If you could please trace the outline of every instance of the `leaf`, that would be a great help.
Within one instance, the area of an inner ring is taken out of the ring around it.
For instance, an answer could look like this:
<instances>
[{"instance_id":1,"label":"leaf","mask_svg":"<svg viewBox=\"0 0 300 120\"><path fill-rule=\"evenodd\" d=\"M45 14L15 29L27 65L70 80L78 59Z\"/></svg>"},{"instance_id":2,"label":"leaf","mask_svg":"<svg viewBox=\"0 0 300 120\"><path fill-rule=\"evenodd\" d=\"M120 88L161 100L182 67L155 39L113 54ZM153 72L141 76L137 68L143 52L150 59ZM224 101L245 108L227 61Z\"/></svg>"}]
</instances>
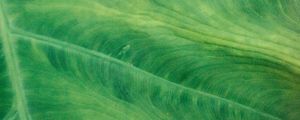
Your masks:
<instances>
[{"instance_id":1,"label":"leaf","mask_svg":"<svg viewBox=\"0 0 300 120\"><path fill-rule=\"evenodd\" d=\"M28 120L42 119L55 120L99 119L103 120L138 119L136 120L161 119L196 120L200 119L209 120L296 120L300 119L300 33L300 24L299 1L287 0L228 0L224 1L210 0L188 0L184 1L176 0L171 1L159 0L24 0L2 0L1 4L0 21L1 42L0 55L0 118L7 120L15 119Z\"/></svg>"}]
</instances>

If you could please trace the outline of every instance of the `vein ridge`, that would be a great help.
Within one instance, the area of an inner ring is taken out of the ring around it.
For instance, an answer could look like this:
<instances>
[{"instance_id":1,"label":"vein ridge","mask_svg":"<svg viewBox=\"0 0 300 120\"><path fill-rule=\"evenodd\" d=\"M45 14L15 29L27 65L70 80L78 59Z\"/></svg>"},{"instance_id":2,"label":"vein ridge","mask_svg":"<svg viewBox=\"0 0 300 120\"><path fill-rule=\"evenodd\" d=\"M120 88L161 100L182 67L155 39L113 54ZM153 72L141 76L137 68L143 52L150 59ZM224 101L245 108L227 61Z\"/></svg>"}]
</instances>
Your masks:
<instances>
[{"instance_id":1,"label":"vein ridge","mask_svg":"<svg viewBox=\"0 0 300 120\"><path fill-rule=\"evenodd\" d=\"M11 39L10 39L9 24L7 19L6 18L5 14L4 5L3 1L1 1L0 6L0 24L1 26L0 31L3 44L3 50L8 70L9 77L13 88L15 93L15 98L14 98L16 103L15 108L18 113L19 116L21 120L31 120L31 117L28 110L27 103L23 86L23 80L21 76L21 72L19 68L18 60L14 46L13 40ZM13 109L15 109L14 108L10 108Z\"/></svg>"},{"instance_id":2,"label":"vein ridge","mask_svg":"<svg viewBox=\"0 0 300 120\"><path fill-rule=\"evenodd\" d=\"M253 108L231 100L209 93L203 91L199 91L191 88L186 87L182 85L171 82L159 76L153 74L137 67L127 64L122 61L97 51L91 50L74 44L58 40L57 39L48 37L49 36L38 35L34 33L27 32L17 28L13 28L12 32L14 33L11 33L17 37L21 38L25 38L21 40L28 41L33 41L52 46L59 49L63 49L67 47L69 48L67 49L72 49L78 52L83 53L87 55L89 55L93 57L101 57L109 60L116 63L124 66L125 67L130 67L133 69L148 75L156 78L165 83L174 85L175 86L179 87L194 93L201 96L201 95L212 98L217 99L221 101L227 102L229 104L235 105L239 107L250 111L275 120L280 120L282 119L269 113L264 113L266 112L259 111Z\"/></svg>"}]
</instances>

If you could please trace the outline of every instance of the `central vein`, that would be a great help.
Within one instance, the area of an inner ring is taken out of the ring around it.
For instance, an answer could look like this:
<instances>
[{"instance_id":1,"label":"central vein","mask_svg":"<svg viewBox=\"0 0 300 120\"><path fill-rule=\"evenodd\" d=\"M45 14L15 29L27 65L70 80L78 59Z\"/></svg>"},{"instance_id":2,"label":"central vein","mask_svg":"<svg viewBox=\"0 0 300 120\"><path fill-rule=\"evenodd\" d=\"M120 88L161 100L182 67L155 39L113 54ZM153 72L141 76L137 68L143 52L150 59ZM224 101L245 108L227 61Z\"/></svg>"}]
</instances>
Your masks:
<instances>
[{"instance_id":1,"label":"central vein","mask_svg":"<svg viewBox=\"0 0 300 120\"><path fill-rule=\"evenodd\" d=\"M7 67L9 78L10 80L15 93L15 102L16 108L12 108L12 109L16 109L19 116L18 117L22 120L29 120L31 119L30 115L28 111L27 104L25 97L25 93L23 87L22 79L20 69L19 71L19 66L16 53L14 49L14 41L10 37L7 20L5 19L6 17L5 15L2 1L0 4L0 29L1 37L3 44L3 50Z\"/></svg>"}]
</instances>

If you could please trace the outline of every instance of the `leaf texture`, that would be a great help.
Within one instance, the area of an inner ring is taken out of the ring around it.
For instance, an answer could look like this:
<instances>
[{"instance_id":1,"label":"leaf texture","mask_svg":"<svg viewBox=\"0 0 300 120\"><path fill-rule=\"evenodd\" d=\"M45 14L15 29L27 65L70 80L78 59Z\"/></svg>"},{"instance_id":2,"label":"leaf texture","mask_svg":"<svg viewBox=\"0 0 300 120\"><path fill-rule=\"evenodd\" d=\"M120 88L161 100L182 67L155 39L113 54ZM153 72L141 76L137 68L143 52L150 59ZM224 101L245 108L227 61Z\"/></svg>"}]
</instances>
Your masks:
<instances>
[{"instance_id":1,"label":"leaf texture","mask_svg":"<svg viewBox=\"0 0 300 120\"><path fill-rule=\"evenodd\" d=\"M6 120L38 120L42 119L53 120L186 120L300 120L300 14L299 1L295 0L227 0L223 1L213 0L122 0L1 0L0 18L0 68L0 118Z\"/></svg>"}]
</instances>

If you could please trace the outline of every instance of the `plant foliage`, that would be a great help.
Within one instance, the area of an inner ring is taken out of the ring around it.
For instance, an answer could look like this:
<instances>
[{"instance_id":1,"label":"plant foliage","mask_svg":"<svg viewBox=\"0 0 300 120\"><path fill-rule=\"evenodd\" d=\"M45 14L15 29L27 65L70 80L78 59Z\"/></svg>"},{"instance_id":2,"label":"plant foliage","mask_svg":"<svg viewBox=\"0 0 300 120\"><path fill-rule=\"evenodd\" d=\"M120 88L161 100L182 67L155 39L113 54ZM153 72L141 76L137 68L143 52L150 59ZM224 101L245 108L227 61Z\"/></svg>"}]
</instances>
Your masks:
<instances>
[{"instance_id":1,"label":"plant foliage","mask_svg":"<svg viewBox=\"0 0 300 120\"><path fill-rule=\"evenodd\" d=\"M294 0L1 0L0 21L0 119L9 120L94 120L98 119L103 120L220 120L300 120L300 0Z\"/></svg>"}]
</instances>

